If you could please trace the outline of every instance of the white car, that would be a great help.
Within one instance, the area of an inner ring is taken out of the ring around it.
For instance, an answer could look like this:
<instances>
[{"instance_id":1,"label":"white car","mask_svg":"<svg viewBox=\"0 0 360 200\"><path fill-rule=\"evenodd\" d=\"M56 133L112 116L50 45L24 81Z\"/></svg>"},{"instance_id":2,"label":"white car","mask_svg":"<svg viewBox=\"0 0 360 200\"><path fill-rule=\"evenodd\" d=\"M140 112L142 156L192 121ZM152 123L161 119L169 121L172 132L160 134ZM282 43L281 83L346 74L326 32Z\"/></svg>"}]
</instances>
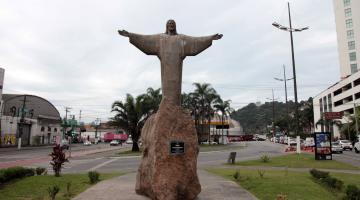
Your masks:
<instances>
[{"instance_id":1,"label":"white car","mask_svg":"<svg viewBox=\"0 0 360 200\"><path fill-rule=\"evenodd\" d=\"M351 150L352 150L353 146L349 140L338 140L339 143L344 150L348 149Z\"/></svg>"},{"instance_id":2,"label":"white car","mask_svg":"<svg viewBox=\"0 0 360 200\"><path fill-rule=\"evenodd\" d=\"M133 141L130 139L128 139L128 141L127 139L125 143L128 144L133 144Z\"/></svg>"},{"instance_id":3,"label":"white car","mask_svg":"<svg viewBox=\"0 0 360 200\"><path fill-rule=\"evenodd\" d=\"M120 144L118 140L113 140L110 142L110 146L116 146Z\"/></svg>"},{"instance_id":4,"label":"white car","mask_svg":"<svg viewBox=\"0 0 360 200\"><path fill-rule=\"evenodd\" d=\"M91 144L91 142L87 140L85 141L84 141L83 145L86 146L90 146Z\"/></svg>"},{"instance_id":5,"label":"white car","mask_svg":"<svg viewBox=\"0 0 360 200\"><path fill-rule=\"evenodd\" d=\"M360 141L356 142L354 145L354 149L356 153L360 153Z\"/></svg>"},{"instance_id":6,"label":"white car","mask_svg":"<svg viewBox=\"0 0 360 200\"><path fill-rule=\"evenodd\" d=\"M349 149L350 149L351 152L353 147L350 141L348 140L339 140L339 143L344 150Z\"/></svg>"}]
</instances>

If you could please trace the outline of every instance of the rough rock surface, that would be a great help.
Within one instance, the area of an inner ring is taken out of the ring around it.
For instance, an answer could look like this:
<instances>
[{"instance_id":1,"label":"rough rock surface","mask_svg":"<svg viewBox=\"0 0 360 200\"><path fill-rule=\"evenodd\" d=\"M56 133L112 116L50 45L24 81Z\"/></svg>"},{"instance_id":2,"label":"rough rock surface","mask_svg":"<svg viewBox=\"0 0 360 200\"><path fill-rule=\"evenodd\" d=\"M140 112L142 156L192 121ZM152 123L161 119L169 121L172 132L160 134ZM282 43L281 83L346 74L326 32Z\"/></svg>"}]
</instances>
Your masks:
<instances>
[{"instance_id":1,"label":"rough rock surface","mask_svg":"<svg viewBox=\"0 0 360 200\"><path fill-rule=\"evenodd\" d=\"M136 193L147 196L154 200L194 200L200 192L201 188L197 174L197 161L198 151L197 136L193 121L190 115L183 109L174 103L163 98L157 113L151 116L146 122L142 130L142 137L141 135L143 153L142 160L138 170L136 181ZM170 155L170 141L184 141L185 153L180 155Z\"/></svg>"}]
</instances>

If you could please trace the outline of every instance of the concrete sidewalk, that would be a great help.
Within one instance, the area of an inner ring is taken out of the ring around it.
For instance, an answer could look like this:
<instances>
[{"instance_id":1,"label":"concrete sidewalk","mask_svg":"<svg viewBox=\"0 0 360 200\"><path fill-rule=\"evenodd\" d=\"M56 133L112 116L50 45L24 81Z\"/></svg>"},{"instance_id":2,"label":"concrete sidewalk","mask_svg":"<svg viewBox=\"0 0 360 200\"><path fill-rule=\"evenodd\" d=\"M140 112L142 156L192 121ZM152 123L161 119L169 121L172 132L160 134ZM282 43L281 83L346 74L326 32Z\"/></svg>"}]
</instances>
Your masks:
<instances>
[{"instance_id":1,"label":"concrete sidewalk","mask_svg":"<svg viewBox=\"0 0 360 200\"><path fill-rule=\"evenodd\" d=\"M90 188L73 199L74 200L149 200L149 198L135 194L135 190L136 174L132 173L122 176L101 182ZM197 199L198 200L257 200L257 198L234 182L226 180L218 176L214 175L202 170L199 170L198 173L200 180L202 190Z\"/></svg>"}]
</instances>

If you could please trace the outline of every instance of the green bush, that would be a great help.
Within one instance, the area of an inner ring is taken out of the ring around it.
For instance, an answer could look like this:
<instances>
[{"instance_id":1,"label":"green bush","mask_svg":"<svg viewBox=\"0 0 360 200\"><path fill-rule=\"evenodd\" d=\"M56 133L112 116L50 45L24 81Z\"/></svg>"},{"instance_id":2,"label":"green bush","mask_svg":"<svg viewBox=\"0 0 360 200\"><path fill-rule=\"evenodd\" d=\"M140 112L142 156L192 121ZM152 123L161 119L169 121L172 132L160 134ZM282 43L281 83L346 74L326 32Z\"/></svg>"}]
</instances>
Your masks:
<instances>
[{"instance_id":1,"label":"green bush","mask_svg":"<svg viewBox=\"0 0 360 200\"><path fill-rule=\"evenodd\" d=\"M55 200L55 198L57 194L60 190L60 188L56 185L51 187L50 188L49 186L47 190L49 195L51 199L51 200Z\"/></svg>"},{"instance_id":2,"label":"green bush","mask_svg":"<svg viewBox=\"0 0 360 200\"><path fill-rule=\"evenodd\" d=\"M100 174L96 171L89 171L88 174L89 180L91 184L97 183L99 180L99 178Z\"/></svg>"},{"instance_id":3,"label":"green bush","mask_svg":"<svg viewBox=\"0 0 360 200\"><path fill-rule=\"evenodd\" d=\"M233 174L233 177L235 180L239 180L240 178L240 171L238 170Z\"/></svg>"},{"instance_id":4,"label":"green bush","mask_svg":"<svg viewBox=\"0 0 360 200\"><path fill-rule=\"evenodd\" d=\"M342 199L347 200L360 200L360 189L356 188L358 187L354 185L348 185L346 189L346 196Z\"/></svg>"},{"instance_id":5,"label":"green bush","mask_svg":"<svg viewBox=\"0 0 360 200\"><path fill-rule=\"evenodd\" d=\"M2 169L0 171L0 184L2 184L10 181L15 179L22 178L30 176L34 176L34 170L30 168L16 167L10 167L12 168Z\"/></svg>"},{"instance_id":6,"label":"green bush","mask_svg":"<svg viewBox=\"0 0 360 200\"><path fill-rule=\"evenodd\" d=\"M260 178L264 178L265 173L266 172L262 170L258 170L258 175L259 173Z\"/></svg>"},{"instance_id":7,"label":"green bush","mask_svg":"<svg viewBox=\"0 0 360 200\"><path fill-rule=\"evenodd\" d=\"M329 172L326 172L314 169L312 169L311 168L310 173L314 178L318 179L322 179L328 177L329 177Z\"/></svg>"},{"instance_id":8,"label":"green bush","mask_svg":"<svg viewBox=\"0 0 360 200\"><path fill-rule=\"evenodd\" d=\"M267 163L270 162L270 157L268 155L264 155L260 157L261 162Z\"/></svg>"},{"instance_id":9,"label":"green bush","mask_svg":"<svg viewBox=\"0 0 360 200\"><path fill-rule=\"evenodd\" d=\"M321 182L325 183L328 187L330 187L334 189L341 190L343 186L343 182L340 180L336 178L328 176L328 177L321 179Z\"/></svg>"},{"instance_id":10,"label":"green bush","mask_svg":"<svg viewBox=\"0 0 360 200\"><path fill-rule=\"evenodd\" d=\"M42 167L37 167L35 170L36 174L39 175L43 174L44 173L46 169Z\"/></svg>"}]
</instances>

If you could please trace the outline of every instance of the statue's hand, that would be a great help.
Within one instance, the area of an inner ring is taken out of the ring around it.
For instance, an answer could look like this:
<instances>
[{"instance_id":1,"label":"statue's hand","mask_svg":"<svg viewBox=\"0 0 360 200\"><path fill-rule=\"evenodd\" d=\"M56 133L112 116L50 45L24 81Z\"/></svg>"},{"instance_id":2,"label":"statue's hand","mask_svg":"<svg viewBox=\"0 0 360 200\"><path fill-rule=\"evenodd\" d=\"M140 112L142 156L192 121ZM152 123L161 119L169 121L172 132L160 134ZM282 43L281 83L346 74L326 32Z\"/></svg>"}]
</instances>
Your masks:
<instances>
[{"instance_id":1,"label":"statue's hand","mask_svg":"<svg viewBox=\"0 0 360 200\"><path fill-rule=\"evenodd\" d=\"M128 32L125 30L118 30L118 33L121 35L125 37L129 37L129 32Z\"/></svg>"},{"instance_id":2,"label":"statue's hand","mask_svg":"<svg viewBox=\"0 0 360 200\"><path fill-rule=\"evenodd\" d=\"M213 36L213 40L218 40L222 38L224 36L221 34L216 34L214 35Z\"/></svg>"}]
</instances>

